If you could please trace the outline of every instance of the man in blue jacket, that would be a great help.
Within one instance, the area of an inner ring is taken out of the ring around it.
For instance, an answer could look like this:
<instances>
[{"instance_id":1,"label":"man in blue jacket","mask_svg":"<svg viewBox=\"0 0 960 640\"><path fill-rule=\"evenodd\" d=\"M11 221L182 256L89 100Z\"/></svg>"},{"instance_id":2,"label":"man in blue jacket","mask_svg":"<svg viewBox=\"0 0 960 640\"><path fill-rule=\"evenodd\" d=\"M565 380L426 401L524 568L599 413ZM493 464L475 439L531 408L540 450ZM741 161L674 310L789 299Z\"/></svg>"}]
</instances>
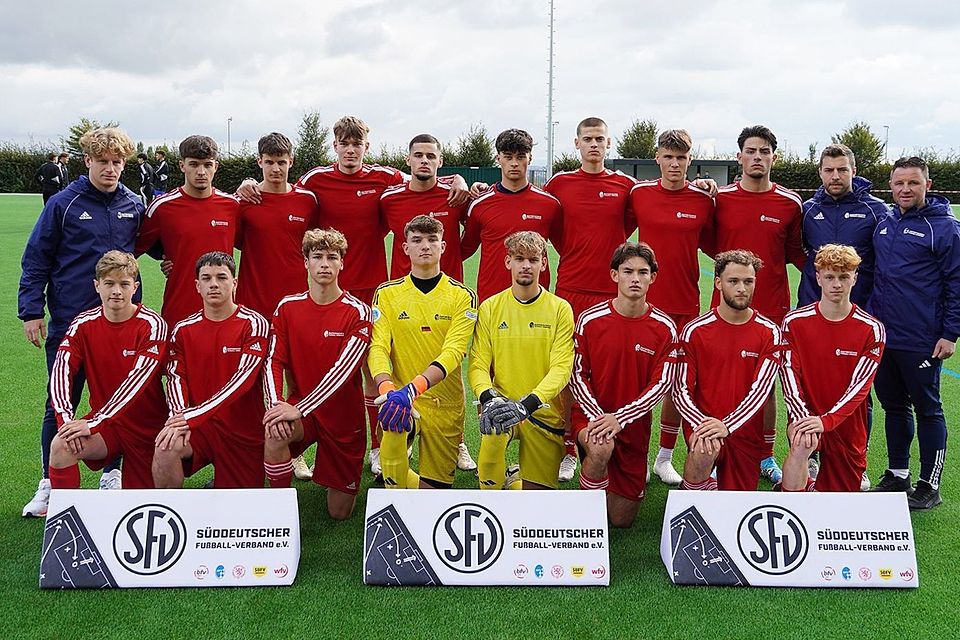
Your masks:
<instances>
[{"instance_id":1,"label":"man in blue jacket","mask_svg":"<svg viewBox=\"0 0 960 640\"><path fill-rule=\"evenodd\" d=\"M126 160L134 151L134 145L125 132L116 128L100 128L84 134L80 140L88 175L80 177L50 199L44 207L24 249L18 300L18 316L22 320L26 338L37 347L45 347L48 377L59 345L69 325L78 314L99 305L100 299L93 286L96 263L103 254L112 249L132 253L136 236L144 215L144 209L139 197L119 182ZM42 426L41 445L43 475L34 498L25 506L22 515L40 517L46 514L49 491L48 469L50 444L57 431L56 422L48 397ZM114 465L107 468L101 480L101 488L120 488L120 470ZM79 403L83 380L78 380L70 387L78 391L72 399L74 407ZM49 327L44 323L45 307L50 316Z\"/></svg>"},{"instance_id":2,"label":"man in blue jacket","mask_svg":"<svg viewBox=\"0 0 960 640\"><path fill-rule=\"evenodd\" d=\"M926 162L918 157L898 159L893 166L890 182L894 204L891 213L880 221L874 233L877 269L869 311L884 323L887 331L887 345L874 382L877 396L886 413L885 425L889 465L875 491L907 491L910 510L926 510L941 504L939 485L945 458L947 429L940 398L940 377L942 362L954 354L960 330L960 227L946 198L926 193L932 184ZM914 413L921 459L919 481L912 487L909 467L910 449L914 434Z\"/></svg>"},{"instance_id":3,"label":"man in blue jacket","mask_svg":"<svg viewBox=\"0 0 960 640\"><path fill-rule=\"evenodd\" d=\"M875 255L873 247L873 233L878 223L889 211L888 206L880 199L870 194L872 182L856 175L856 161L853 151L844 144L831 144L824 148L820 156L818 171L823 184L811 198L803 203L802 234L803 247L808 259L802 271L798 294L798 308L821 300L821 290L817 282L814 260L819 247L829 244L852 246L862 260L851 296L852 302L865 309L873 288L875 265ZM815 478L818 466L815 457L810 462L810 477ZM860 490L869 490L870 481L864 472ZM872 421L872 406L868 405L868 436Z\"/></svg>"}]
</instances>

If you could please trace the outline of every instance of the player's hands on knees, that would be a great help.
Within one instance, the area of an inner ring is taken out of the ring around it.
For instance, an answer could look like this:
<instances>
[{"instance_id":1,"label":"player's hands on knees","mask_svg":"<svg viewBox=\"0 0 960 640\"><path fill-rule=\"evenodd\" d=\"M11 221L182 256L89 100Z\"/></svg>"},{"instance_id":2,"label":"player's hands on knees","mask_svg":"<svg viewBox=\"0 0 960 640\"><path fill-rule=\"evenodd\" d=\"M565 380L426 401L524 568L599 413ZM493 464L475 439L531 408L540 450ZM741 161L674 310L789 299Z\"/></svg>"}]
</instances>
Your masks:
<instances>
[{"instance_id":1,"label":"player's hands on knees","mask_svg":"<svg viewBox=\"0 0 960 640\"><path fill-rule=\"evenodd\" d=\"M42 342L47 338L47 332L45 322L43 318L24 321L23 326L25 336L28 341L38 348L42 347Z\"/></svg>"},{"instance_id":2,"label":"player's hands on knees","mask_svg":"<svg viewBox=\"0 0 960 640\"><path fill-rule=\"evenodd\" d=\"M944 360L948 359L953 356L956 351L956 343L943 338L942 338L937 341L933 352L932 357L937 359Z\"/></svg>"},{"instance_id":3,"label":"player's hands on knees","mask_svg":"<svg viewBox=\"0 0 960 640\"><path fill-rule=\"evenodd\" d=\"M589 422L587 426L587 436L588 440L595 444L602 444L613 439L625 428L620 424L615 415L607 413L596 420Z\"/></svg>"},{"instance_id":4,"label":"player's hands on knees","mask_svg":"<svg viewBox=\"0 0 960 640\"><path fill-rule=\"evenodd\" d=\"M378 416L378 421L385 430L395 432L409 432L412 428L412 407L415 391L408 385L398 390L391 390L375 399L375 404L379 405Z\"/></svg>"},{"instance_id":5,"label":"player's hands on knees","mask_svg":"<svg viewBox=\"0 0 960 640\"><path fill-rule=\"evenodd\" d=\"M479 429L482 435L503 434L504 430L500 423L494 421L493 416L498 405L508 402L503 396L495 395L481 405L481 412L479 420Z\"/></svg>"},{"instance_id":6,"label":"player's hands on knees","mask_svg":"<svg viewBox=\"0 0 960 640\"><path fill-rule=\"evenodd\" d=\"M303 417L302 412L296 407L284 401L279 401L265 412L263 423L268 428L280 422L286 422L290 423Z\"/></svg>"},{"instance_id":7,"label":"player's hands on knees","mask_svg":"<svg viewBox=\"0 0 960 640\"><path fill-rule=\"evenodd\" d=\"M273 422L265 426L265 436L269 439L280 441L287 441L293 436L295 429L292 421L282 420L281 421Z\"/></svg>"},{"instance_id":8,"label":"player's hands on knees","mask_svg":"<svg viewBox=\"0 0 960 640\"><path fill-rule=\"evenodd\" d=\"M794 434L811 433L818 434L823 433L824 429L822 419L818 416L809 416L794 422L791 426Z\"/></svg>"},{"instance_id":9,"label":"player's hands on knees","mask_svg":"<svg viewBox=\"0 0 960 640\"><path fill-rule=\"evenodd\" d=\"M251 178L248 178L243 180L239 187L237 188L236 195L245 202L259 204L262 199L260 189L257 181Z\"/></svg>"},{"instance_id":10,"label":"player's hands on knees","mask_svg":"<svg viewBox=\"0 0 960 640\"><path fill-rule=\"evenodd\" d=\"M527 409L519 402L504 398L504 402L497 404L490 409L490 418L494 424L499 433L504 432L519 424L528 417Z\"/></svg>"},{"instance_id":11,"label":"player's hands on knees","mask_svg":"<svg viewBox=\"0 0 960 640\"><path fill-rule=\"evenodd\" d=\"M175 263L164 256L160 263L160 270L162 274L167 279L173 270L174 264Z\"/></svg>"},{"instance_id":12,"label":"player's hands on knees","mask_svg":"<svg viewBox=\"0 0 960 640\"><path fill-rule=\"evenodd\" d=\"M177 438L182 438L182 444L185 445L189 442L190 432L188 427L179 427L165 426L158 434L155 440L155 445L157 449L167 451L173 449L176 444Z\"/></svg>"},{"instance_id":13,"label":"player's hands on knees","mask_svg":"<svg viewBox=\"0 0 960 640\"><path fill-rule=\"evenodd\" d=\"M83 452L83 438L89 437L91 433L87 420L75 420L64 424L59 431L58 434L75 456Z\"/></svg>"}]
</instances>

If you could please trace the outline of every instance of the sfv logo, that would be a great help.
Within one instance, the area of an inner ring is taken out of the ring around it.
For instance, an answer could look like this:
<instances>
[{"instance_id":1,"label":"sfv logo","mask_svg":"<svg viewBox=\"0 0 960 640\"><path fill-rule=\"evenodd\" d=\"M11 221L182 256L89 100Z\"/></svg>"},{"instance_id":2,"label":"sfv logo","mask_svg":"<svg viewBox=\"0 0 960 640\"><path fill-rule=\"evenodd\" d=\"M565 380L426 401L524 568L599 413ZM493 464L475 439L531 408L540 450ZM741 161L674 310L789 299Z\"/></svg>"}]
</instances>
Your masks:
<instances>
[{"instance_id":1,"label":"sfv logo","mask_svg":"<svg viewBox=\"0 0 960 640\"><path fill-rule=\"evenodd\" d=\"M170 508L159 504L148 504L133 509L122 518L115 529L113 540L114 555L124 568L138 575L153 575L161 573L172 567L181 557L186 547L187 532L182 518Z\"/></svg>"},{"instance_id":2,"label":"sfv logo","mask_svg":"<svg viewBox=\"0 0 960 640\"><path fill-rule=\"evenodd\" d=\"M455 505L443 513L435 524L433 536L434 549L437 555L447 567L460 573L478 573L488 568L496 562L503 550L504 536L502 525L493 513L481 505L470 503Z\"/></svg>"},{"instance_id":3,"label":"sfv logo","mask_svg":"<svg viewBox=\"0 0 960 640\"><path fill-rule=\"evenodd\" d=\"M782 575L792 572L802 564L809 550L809 540L807 532L801 520L794 513L775 505L764 505L753 509L744 516L738 528L738 544L740 552L750 565L760 572L770 575Z\"/></svg>"}]
</instances>

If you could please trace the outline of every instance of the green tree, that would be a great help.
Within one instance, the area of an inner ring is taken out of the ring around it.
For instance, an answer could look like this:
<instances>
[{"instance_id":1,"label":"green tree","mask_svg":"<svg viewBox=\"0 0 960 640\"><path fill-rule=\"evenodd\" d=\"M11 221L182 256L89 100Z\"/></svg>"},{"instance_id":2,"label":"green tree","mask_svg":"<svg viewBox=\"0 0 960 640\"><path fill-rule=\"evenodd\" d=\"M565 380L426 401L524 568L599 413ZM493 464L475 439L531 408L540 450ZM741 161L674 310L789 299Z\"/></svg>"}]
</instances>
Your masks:
<instances>
[{"instance_id":1,"label":"green tree","mask_svg":"<svg viewBox=\"0 0 960 640\"><path fill-rule=\"evenodd\" d=\"M808 156L809 162L814 163L818 162L817 154L818 150L816 141L808 146Z\"/></svg>"},{"instance_id":2,"label":"green tree","mask_svg":"<svg viewBox=\"0 0 960 640\"><path fill-rule=\"evenodd\" d=\"M330 131L328 127L322 125L319 111L305 112L298 128L294 164L292 173L298 176L315 167L330 164L331 160L329 155L328 142Z\"/></svg>"},{"instance_id":3,"label":"green tree","mask_svg":"<svg viewBox=\"0 0 960 640\"><path fill-rule=\"evenodd\" d=\"M406 160L408 154L406 148L400 147L388 148L385 144L381 144L379 151L375 154L368 153L366 160L372 163L395 168L408 173L410 170Z\"/></svg>"},{"instance_id":4,"label":"green tree","mask_svg":"<svg viewBox=\"0 0 960 640\"><path fill-rule=\"evenodd\" d=\"M95 119L90 119L85 117L81 117L79 122L69 127L67 137L61 137L61 144L71 155L78 156L82 156L82 149L80 148L79 141L84 134L91 130L104 127L116 127L120 124L113 121L103 124Z\"/></svg>"},{"instance_id":5,"label":"green tree","mask_svg":"<svg viewBox=\"0 0 960 640\"><path fill-rule=\"evenodd\" d=\"M651 119L640 120L636 119L626 129L617 143L617 151L621 158L636 158L651 159L655 156L657 145L658 123Z\"/></svg>"},{"instance_id":6,"label":"green tree","mask_svg":"<svg viewBox=\"0 0 960 640\"><path fill-rule=\"evenodd\" d=\"M469 131L459 137L456 146L452 145L444 153L444 164L451 166L470 166L487 167L495 165L494 141L488 134L486 129L481 123L470 127Z\"/></svg>"},{"instance_id":7,"label":"green tree","mask_svg":"<svg viewBox=\"0 0 960 640\"><path fill-rule=\"evenodd\" d=\"M849 147L854 153L858 170L871 168L879 164L883 157L885 149L884 144L871 130L867 122L854 122L845 129L832 137L833 143L843 144Z\"/></svg>"},{"instance_id":8,"label":"green tree","mask_svg":"<svg viewBox=\"0 0 960 640\"><path fill-rule=\"evenodd\" d=\"M581 166L581 160L579 156L575 154L565 152L555 157L553 165L553 174L563 171L569 171L577 169Z\"/></svg>"}]
</instances>

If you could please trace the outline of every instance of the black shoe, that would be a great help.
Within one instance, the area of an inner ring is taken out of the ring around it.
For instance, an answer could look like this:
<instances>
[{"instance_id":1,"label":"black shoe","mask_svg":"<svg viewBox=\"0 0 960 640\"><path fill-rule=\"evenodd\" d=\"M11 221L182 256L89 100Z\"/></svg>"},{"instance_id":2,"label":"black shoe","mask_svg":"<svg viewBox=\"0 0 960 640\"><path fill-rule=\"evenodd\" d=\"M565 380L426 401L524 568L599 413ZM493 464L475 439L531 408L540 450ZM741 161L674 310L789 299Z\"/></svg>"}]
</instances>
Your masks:
<instances>
[{"instance_id":1,"label":"black shoe","mask_svg":"<svg viewBox=\"0 0 960 640\"><path fill-rule=\"evenodd\" d=\"M908 508L913 511L929 510L941 504L942 500L938 489L933 487L926 481L921 480L917 482L914 492L907 498Z\"/></svg>"},{"instance_id":2,"label":"black shoe","mask_svg":"<svg viewBox=\"0 0 960 640\"><path fill-rule=\"evenodd\" d=\"M884 473L880 480L871 491L874 492L905 492L910 495L913 491L910 475L908 474L907 478L900 478L887 469Z\"/></svg>"}]
</instances>

